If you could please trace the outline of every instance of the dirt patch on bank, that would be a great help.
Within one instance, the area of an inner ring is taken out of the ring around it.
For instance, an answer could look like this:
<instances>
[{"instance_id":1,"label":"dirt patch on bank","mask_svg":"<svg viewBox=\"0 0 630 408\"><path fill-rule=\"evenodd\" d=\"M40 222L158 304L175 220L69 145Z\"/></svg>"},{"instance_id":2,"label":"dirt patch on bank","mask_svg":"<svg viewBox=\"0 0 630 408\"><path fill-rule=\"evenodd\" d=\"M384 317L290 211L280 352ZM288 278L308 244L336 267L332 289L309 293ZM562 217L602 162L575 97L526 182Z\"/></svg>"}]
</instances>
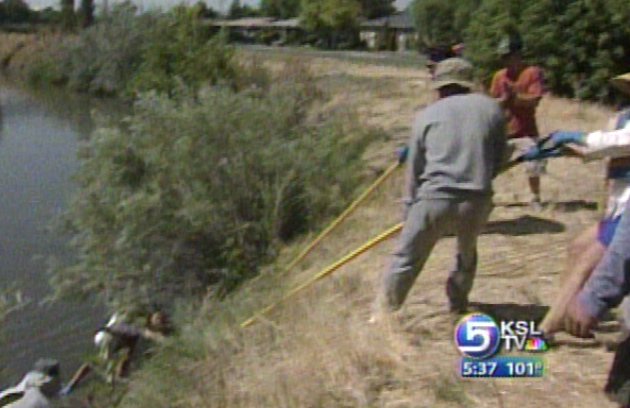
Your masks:
<instances>
[{"instance_id":1,"label":"dirt patch on bank","mask_svg":"<svg viewBox=\"0 0 630 408\"><path fill-rule=\"evenodd\" d=\"M42 31L37 33L10 33L0 32L0 68L4 74L15 78L24 79L28 78L30 70L39 62L41 55L49 50L53 44L57 44L64 38L63 34L50 31Z\"/></svg>"}]
</instances>

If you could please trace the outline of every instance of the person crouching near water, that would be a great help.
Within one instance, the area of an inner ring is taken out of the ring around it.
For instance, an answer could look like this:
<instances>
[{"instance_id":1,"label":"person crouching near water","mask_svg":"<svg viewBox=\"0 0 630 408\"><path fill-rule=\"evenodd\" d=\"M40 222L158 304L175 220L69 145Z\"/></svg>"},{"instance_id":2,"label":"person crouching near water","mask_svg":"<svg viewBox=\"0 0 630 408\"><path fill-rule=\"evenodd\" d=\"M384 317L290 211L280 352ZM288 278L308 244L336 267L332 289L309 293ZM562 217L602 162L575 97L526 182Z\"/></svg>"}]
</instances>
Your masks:
<instances>
[{"instance_id":1,"label":"person crouching near water","mask_svg":"<svg viewBox=\"0 0 630 408\"><path fill-rule=\"evenodd\" d=\"M98 355L99 365L104 366L106 382L113 385L117 379L128 377L132 360L137 353L139 343L145 340L161 343L174 331L166 313L160 311L149 314L144 328L127 322L124 316L117 313L112 316L107 324L96 332L94 336L94 342L99 351ZM84 363L77 371L71 380L61 391L62 395L66 395L73 391L79 383L83 381L93 370L93 366L89 363Z\"/></svg>"}]
</instances>

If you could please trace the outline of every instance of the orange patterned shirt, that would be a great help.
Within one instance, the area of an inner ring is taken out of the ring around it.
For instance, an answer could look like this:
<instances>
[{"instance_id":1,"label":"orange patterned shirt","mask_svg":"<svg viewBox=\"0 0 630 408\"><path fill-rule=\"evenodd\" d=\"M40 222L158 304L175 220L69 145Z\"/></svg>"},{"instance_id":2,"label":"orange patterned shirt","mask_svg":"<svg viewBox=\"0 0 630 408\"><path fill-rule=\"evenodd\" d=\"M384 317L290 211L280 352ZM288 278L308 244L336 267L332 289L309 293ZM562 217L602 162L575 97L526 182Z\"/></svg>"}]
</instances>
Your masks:
<instances>
[{"instance_id":1,"label":"orange patterned shirt","mask_svg":"<svg viewBox=\"0 0 630 408\"><path fill-rule=\"evenodd\" d=\"M530 96L542 96L545 92L544 79L542 70L539 67L531 66L524 69L518 76L518 78L509 78L507 69L503 69L496 72L493 78L489 93L495 98L500 98L505 95L507 87L511 87L515 93ZM506 109L506 113L508 124L508 137L512 138L521 137L536 137L539 135L535 115L536 111L536 107L524 107L512 106Z\"/></svg>"}]
</instances>

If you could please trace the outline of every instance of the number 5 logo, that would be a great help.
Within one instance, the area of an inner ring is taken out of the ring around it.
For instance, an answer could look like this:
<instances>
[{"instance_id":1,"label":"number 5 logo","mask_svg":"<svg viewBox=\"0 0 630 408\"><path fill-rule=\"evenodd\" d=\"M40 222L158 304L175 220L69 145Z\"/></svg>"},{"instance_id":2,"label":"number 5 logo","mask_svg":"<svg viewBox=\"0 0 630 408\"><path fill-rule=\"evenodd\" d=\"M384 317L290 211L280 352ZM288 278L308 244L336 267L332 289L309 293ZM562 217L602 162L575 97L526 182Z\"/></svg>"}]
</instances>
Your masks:
<instances>
[{"instance_id":1,"label":"number 5 logo","mask_svg":"<svg viewBox=\"0 0 630 408\"><path fill-rule=\"evenodd\" d=\"M460 320L455 330L455 342L459 350L463 355L474 358L481 359L489 357L495 354L500 343L499 328L495 322L490 316L480 313L474 313L466 316Z\"/></svg>"}]
</instances>

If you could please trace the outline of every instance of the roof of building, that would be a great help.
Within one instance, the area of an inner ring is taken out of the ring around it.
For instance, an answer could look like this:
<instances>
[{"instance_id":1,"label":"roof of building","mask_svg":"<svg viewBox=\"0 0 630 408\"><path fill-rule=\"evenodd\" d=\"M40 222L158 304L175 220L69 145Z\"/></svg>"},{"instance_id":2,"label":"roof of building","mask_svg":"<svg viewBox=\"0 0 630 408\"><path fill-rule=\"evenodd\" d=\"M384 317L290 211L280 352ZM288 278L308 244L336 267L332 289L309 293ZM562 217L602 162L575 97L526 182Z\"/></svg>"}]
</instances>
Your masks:
<instances>
[{"instance_id":1,"label":"roof of building","mask_svg":"<svg viewBox=\"0 0 630 408\"><path fill-rule=\"evenodd\" d=\"M300 26L300 19L298 18L294 18L290 19L284 20L278 20L274 21L269 25L273 27L286 28L299 28Z\"/></svg>"},{"instance_id":2,"label":"roof of building","mask_svg":"<svg viewBox=\"0 0 630 408\"><path fill-rule=\"evenodd\" d=\"M407 30L414 30L415 26L412 18L408 10L400 12L398 12L391 15L375 19L369 20L364 21L361 25L361 29L378 29L386 27L394 29Z\"/></svg>"},{"instance_id":3,"label":"roof of building","mask_svg":"<svg viewBox=\"0 0 630 408\"><path fill-rule=\"evenodd\" d=\"M267 17L251 17L249 18L245 18L230 20L214 20L211 24L215 26L224 27L252 28L263 27L269 27L274 20L273 18Z\"/></svg>"}]
</instances>

